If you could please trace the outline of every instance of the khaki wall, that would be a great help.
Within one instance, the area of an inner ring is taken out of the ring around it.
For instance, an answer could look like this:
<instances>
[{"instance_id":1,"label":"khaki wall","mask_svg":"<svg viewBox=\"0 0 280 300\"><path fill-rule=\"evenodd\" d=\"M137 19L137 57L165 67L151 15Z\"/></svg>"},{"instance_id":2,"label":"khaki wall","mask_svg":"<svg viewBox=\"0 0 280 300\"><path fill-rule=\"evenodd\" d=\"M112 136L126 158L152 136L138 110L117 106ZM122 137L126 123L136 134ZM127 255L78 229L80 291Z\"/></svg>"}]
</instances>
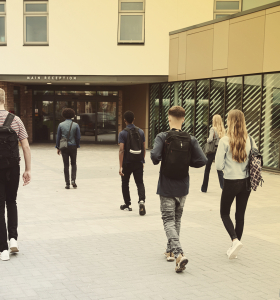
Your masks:
<instances>
[{"instance_id":1,"label":"khaki wall","mask_svg":"<svg viewBox=\"0 0 280 300\"><path fill-rule=\"evenodd\" d=\"M134 124L142 129L145 133L146 141L148 140L148 127L149 105L149 84L144 84L142 85L137 85L127 86L123 87L123 110L122 108L123 113L128 110L133 111L135 116L135 120ZM123 128L125 127L124 120L123 122ZM147 142L145 146L148 146Z\"/></svg>"},{"instance_id":2,"label":"khaki wall","mask_svg":"<svg viewBox=\"0 0 280 300\"><path fill-rule=\"evenodd\" d=\"M280 71L280 6L265 10L198 28L175 34L170 36L170 42L169 81L174 81L239 75L246 74Z\"/></svg>"}]
</instances>

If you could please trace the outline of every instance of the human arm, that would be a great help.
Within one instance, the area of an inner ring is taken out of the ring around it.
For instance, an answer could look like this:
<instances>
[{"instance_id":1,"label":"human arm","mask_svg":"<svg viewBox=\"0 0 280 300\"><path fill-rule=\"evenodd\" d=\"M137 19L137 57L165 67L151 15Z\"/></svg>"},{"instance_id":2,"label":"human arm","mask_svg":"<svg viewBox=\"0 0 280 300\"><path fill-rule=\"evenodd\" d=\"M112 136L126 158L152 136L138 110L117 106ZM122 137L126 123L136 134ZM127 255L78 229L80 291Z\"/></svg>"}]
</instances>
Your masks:
<instances>
[{"instance_id":1,"label":"human arm","mask_svg":"<svg viewBox=\"0 0 280 300\"><path fill-rule=\"evenodd\" d=\"M57 131L56 145L56 148L59 150L59 148L61 137L61 128L59 123ZM61 151L57 151L59 152Z\"/></svg>"},{"instance_id":2,"label":"human arm","mask_svg":"<svg viewBox=\"0 0 280 300\"><path fill-rule=\"evenodd\" d=\"M162 153L164 145L165 138L162 134L158 134L155 139L153 148L150 153L150 156L153 163L155 165L159 164L160 161L162 161Z\"/></svg>"},{"instance_id":3,"label":"human arm","mask_svg":"<svg viewBox=\"0 0 280 300\"><path fill-rule=\"evenodd\" d=\"M120 176L124 176L123 171L122 173L123 167L122 169L123 164L124 152L124 143L120 143L119 146L119 167L120 165L119 170L119 174Z\"/></svg>"},{"instance_id":4,"label":"human arm","mask_svg":"<svg viewBox=\"0 0 280 300\"><path fill-rule=\"evenodd\" d=\"M195 168L199 168L205 166L208 160L200 146L196 138L192 136L191 139L191 159L190 166Z\"/></svg>"},{"instance_id":5,"label":"human arm","mask_svg":"<svg viewBox=\"0 0 280 300\"><path fill-rule=\"evenodd\" d=\"M216 168L218 171L222 171L224 169L225 165L225 159L227 151L227 147L225 143L223 137L219 142L219 143L216 154L215 159L215 164Z\"/></svg>"},{"instance_id":6,"label":"human arm","mask_svg":"<svg viewBox=\"0 0 280 300\"><path fill-rule=\"evenodd\" d=\"M207 140L207 143L211 143L213 141L214 137L214 130L215 129L211 128L209 134L209 136Z\"/></svg>"},{"instance_id":7,"label":"human arm","mask_svg":"<svg viewBox=\"0 0 280 300\"><path fill-rule=\"evenodd\" d=\"M80 144L81 134L79 125L77 123L76 132L76 142L77 148L80 148Z\"/></svg>"},{"instance_id":8,"label":"human arm","mask_svg":"<svg viewBox=\"0 0 280 300\"><path fill-rule=\"evenodd\" d=\"M24 186L29 184L31 180L31 153L29 144L27 138L20 141L21 143L24 155L25 163L25 171L23 175Z\"/></svg>"}]
</instances>

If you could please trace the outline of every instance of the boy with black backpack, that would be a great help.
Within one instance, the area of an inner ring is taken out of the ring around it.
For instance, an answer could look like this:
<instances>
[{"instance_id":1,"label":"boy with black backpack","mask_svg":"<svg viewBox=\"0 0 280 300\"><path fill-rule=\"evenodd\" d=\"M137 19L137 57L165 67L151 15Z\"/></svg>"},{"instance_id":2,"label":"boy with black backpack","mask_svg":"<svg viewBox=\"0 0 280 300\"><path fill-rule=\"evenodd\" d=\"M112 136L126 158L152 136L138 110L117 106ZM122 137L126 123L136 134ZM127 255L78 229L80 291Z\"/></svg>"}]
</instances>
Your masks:
<instances>
[{"instance_id":1,"label":"boy with black backpack","mask_svg":"<svg viewBox=\"0 0 280 300\"><path fill-rule=\"evenodd\" d=\"M20 165L19 167L20 158L18 145L18 141L20 141L23 149L25 162L25 170L23 177L24 185L28 185L31 180L31 156L29 144L27 138L28 136L25 128L20 118L10 113L4 109L5 97L5 93L3 89L0 89L0 258L2 261L6 261L10 258L9 254L19 252L19 249L17 241L18 234L17 230L18 224L17 203L16 202L19 183L20 171ZM7 208L7 215L8 225L6 229L5 214L5 205ZM8 246L7 239L10 241Z\"/></svg>"},{"instance_id":2,"label":"boy with black backpack","mask_svg":"<svg viewBox=\"0 0 280 300\"><path fill-rule=\"evenodd\" d=\"M122 180L122 191L125 204L120 206L120 210L132 211L131 205L131 201L129 189L129 182L131 174L133 174L135 182L137 186L139 198L138 205L139 203L139 214L142 216L146 214L145 203L145 189L143 181L144 162L146 150L145 149L145 136L143 130L137 127L133 124L134 120L134 113L130 111L126 111L124 114L124 121L126 125L126 128L120 132L118 141L119 143L119 161L120 165L119 174Z\"/></svg>"},{"instance_id":3,"label":"boy with black backpack","mask_svg":"<svg viewBox=\"0 0 280 300\"><path fill-rule=\"evenodd\" d=\"M185 109L179 106L174 106L169 109L168 116L170 131L160 133L156 136L153 149L151 152L151 159L155 165L161 161L160 175L158 183L157 193L160 197L162 218L166 235L168 240L167 247L165 254L167 261L174 261L176 258L176 264L175 271L178 273L184 270L188 260L185 256L179 240L180 229L181 225L181 219L186 198L189 191L189 166L197 168L203 167L207 163L207 159L202 150L196 138L181 130L185 115Z\"/></svg>"}]
</instances>

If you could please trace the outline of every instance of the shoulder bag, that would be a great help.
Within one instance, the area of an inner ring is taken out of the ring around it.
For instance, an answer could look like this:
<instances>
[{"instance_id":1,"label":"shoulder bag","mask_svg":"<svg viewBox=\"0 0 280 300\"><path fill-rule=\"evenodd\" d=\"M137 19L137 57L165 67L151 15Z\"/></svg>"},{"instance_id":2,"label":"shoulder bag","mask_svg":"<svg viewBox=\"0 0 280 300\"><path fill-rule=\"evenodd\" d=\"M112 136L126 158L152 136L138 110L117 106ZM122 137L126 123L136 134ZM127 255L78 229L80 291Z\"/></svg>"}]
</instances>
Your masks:
<instances>
[{"instance_id":1,"label":"shoulder bag","mask_svg":"<svg viewBox=\"0 0 280 300\"><path fill-rule=\"evenodd\" d=\"M207 141L204 147L204 152L206 155L215 153L216 149L216 144L215 146L216 141L215 134L215 129L214 132L214 136L212 141L208 143Z\"/></svg>"},{"instance_id":2,"label":"shoulder bag","mask_svg":"<svg viewBox=\"0 0 280 300\"><path fill-rule=\"evenodd\" d=\"M68 143L70 135L71 130L73 123L73 121L72 121L69 132L68 131L68 135L67 138L63 137L60 140L60 145L59 147L60 151L63 151L67 149L68 147Z\"/></svg>"}]
</instances>

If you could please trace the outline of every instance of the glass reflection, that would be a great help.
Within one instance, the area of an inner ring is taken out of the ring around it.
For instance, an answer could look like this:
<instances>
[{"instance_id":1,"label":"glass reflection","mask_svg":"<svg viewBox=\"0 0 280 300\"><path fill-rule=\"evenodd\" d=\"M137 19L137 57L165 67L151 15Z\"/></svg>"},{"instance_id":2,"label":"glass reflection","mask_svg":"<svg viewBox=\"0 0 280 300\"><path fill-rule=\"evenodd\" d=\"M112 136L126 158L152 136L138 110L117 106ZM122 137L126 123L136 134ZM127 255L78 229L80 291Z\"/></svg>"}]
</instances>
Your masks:
<instances>
[{"instance_id":1,"label":"glass reflection","mask_svg":"<svg viewBox=\"0 0 280 300\"><path fill-rule=\"evenodd\" d=\"M92 142L96 140L95 137L95 130L96 126L95 122L96 116L96 103L92 102L84 101L80 101L82 102L77 102L77 123L79 124L81 132L81 141L84 142Z\"/></svg>"},{"instance_id":2,"label":"glass reflection","mask_svg":"<svg viewBox=\"0 0 280 300\"><path fill-rule=\"evenodd\" d=\"M34 123L34 140L37 141L53 141L54 136L53 135L54 121L53 110L54 104L53 106L53 101L35 101Z\"/></svg>"},{"instance_id":3,"label":"glass reflection","mask_svg":"<svg viewBox=\"0 0 280 300\"><path fill-rule=\"evenodd\" d=\"M97 141L104 142L115 142L116 140L116 124L117 126L116 119L116 102L98 102L97 107L98 105L97 116Z\"/></svg>"}]
</instances>

